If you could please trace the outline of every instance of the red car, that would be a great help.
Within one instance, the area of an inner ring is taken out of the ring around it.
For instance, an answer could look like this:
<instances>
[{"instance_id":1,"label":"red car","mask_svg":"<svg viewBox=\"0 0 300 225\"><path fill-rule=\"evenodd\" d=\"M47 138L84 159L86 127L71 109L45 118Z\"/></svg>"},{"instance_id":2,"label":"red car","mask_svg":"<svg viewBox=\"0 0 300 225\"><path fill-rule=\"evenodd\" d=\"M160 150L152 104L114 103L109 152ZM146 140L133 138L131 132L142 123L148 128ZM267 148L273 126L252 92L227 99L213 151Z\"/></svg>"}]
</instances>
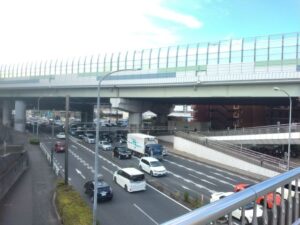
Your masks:
<instances>
[{"instance_id":1,"label":"red car","mask_svg":"<svg viewBox=\"0 0 300 225\"><path fill-rule=\"evenodd\" d=\"M253 185L251 184L249 184L241 183L234 186L234 192L238 192L243 190ZM272 208L273 206L273 200L274 196L273 193L268 193L267 196L267 206L268 208ZM264 203L264 196L259 196L256 201L257 204L263 205ZM278 206L280 206L281 198L280 194L276 194L276 199L275 199L277 207Z\"/></svg>"},{"instance_id":2,"label":"red car","mask_svg":"<svg viewBox=\"0 0 300 225\"><path fill-rule=\"evenodd\" d=\"M65 152L66 148L65 144L66 143L62 142L59 141L55 143L54 150L56 153L61 152Z\"/></svg>"}]
</instances>

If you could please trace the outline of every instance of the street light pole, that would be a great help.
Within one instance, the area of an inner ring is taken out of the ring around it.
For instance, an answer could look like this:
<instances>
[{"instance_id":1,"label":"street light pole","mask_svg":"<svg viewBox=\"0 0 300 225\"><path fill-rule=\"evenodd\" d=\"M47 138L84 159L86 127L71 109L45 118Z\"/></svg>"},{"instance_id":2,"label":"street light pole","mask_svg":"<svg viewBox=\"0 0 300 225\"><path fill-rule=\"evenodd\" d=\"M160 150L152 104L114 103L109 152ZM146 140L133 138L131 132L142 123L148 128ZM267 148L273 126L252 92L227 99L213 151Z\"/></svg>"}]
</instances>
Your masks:
<instances>
[{"instance_id":1,"label":"street light pole","mask_svg":"<svg viewBox=\"0 0 300 225\"><path fill-rule=\"evenodd\" d=\"M289 100L289 119L288 134L289 132L288 139L288 153L287 166L287 170L291 169L290 168L290 158L291 150L290 146L291 142L291 126L292 110L292 101L291 97L288 93L288 92L278 87L273 87L273 90L278 91L280 91L284 93L288 96Z\"/></svg>"},{"instance_id":2,"label":"street light pole","mask_svg":"<svg viewBox=\"0 0 300 225\"><path fill-rule=\"evenodd\" d=\"M101 84L103 80L115 73L125 71L132 71L141 70L140 68L138 69L128 69L118 70L110 72L99 78L98 76L97 79L99 79L97 91L97 101L96 120L96 138L95 149L94 176L94 186L93 205L93 225L96 225L97 205L97 196L98 176L98 158L99 142L99 138L100 124L99 126L100 120L100 94Z\"/></svg>"},{"instance_id":3,"label":"street light pole","mask_svg":"<svg viewBox=\"0 0 300 225\"><path fill-rule=\"evenodd\" d=\"M40 113L39 109L40 101L41 97L38 97L38 102L37 106L38 114L37 127L37 138L39 138L39 121Z\"/></svg>"}]
</instances>

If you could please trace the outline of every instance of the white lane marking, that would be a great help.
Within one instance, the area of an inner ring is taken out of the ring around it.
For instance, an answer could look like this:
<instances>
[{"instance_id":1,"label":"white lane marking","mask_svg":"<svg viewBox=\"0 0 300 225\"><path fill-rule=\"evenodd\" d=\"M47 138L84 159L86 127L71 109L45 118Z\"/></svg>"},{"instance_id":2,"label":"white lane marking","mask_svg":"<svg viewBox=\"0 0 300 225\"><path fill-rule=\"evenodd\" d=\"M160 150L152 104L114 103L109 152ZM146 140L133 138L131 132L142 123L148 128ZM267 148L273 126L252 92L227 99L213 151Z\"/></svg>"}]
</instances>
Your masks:
<instances>
[{"instance_id":1,"label":"white lane marking","mask_svg":"<svg viewBox=\"0 0 300 225\"><path fill-rule=\"evenodd\" d=\"M211 182L204 179L202 179L192 174L188 174L188 175L200 180L206 183L208 183L214 186L218 186L217 185Z\"/></svg>"},{"instance_id":2,"label":"white lane marking","mask_svg":"<svg viewBox=\"0 0 300 225\"><path fill-rule=\"evenodd\" d=\"M86 178L82 173L81 171L76 168L77 169L75 169L78 174L84 179L86 179Z\"/></svg>"},{"instance_id":3,"label":"white lane marking","mask_svg":"<svg viewBox=\"0 0 300 225\"><path fill-rule=\"evenodd\" d=\"M197 161L185 158L181 156L179 156L171 153L169 154L173 156L173 157L181 159L195 164L209 168L223 173L227 173L229 175L242 179L247 181L251 181L255 183L258 181L255 181L255 180L248 177L245 177L238 174L233 173L229 171L220 169L203 163L201 163Z\"/></svg>"},{"instance_id":4,"label":"white lane marking","mask_svg":"<svg viewBox=\"0 0 300 225\"><path fill-rule=\"evenodd\" d=\"M158 223L149 215L143 210L138 206L135 204L132 205L135 207L141 212L149 219L155 224L158 225L160 224Z\"/></svg>"},{"instance_id":5,"label":"white lane marking","mask_svg":"<svg viewBox=\"0 0 300 225\"><path fill-rule=\"evenodd\" d=\"M113 171L110 170L104 166L102 166L103 169L107 171L111 174L113 174Z\"/></svg>"},{"instance_id":6,"label":"white lane marking","mask_svg":"<svg viewBox=\"0 0 300 225\"><path fill-rule=\"evenodd\" d=\"M230 180L234 182L239 182L237 180L230 177L224 176L224 174L217 173L215 172L211 172L214 174L218 176L224 177L226 179Z\"/></svg>"},{"instance_id":7,"label":"white lane marking","mask_svg":"<svg viewBox=\"0 0 300 225\"><path fill-rule=\"evenodd\" d=\"M78 147L74 145L71 145L72 148L78 149Z\"/></svg>"},{"instance_id":8,"label":"white lane marking","mask_svg":"<svg viewBox=\"0 0 300 225\"><path fill-rule=\"evenodd\" d=\"M221 183L226 184L230 186L234 187L234 185L226 181L221 180L218 178L205 174L199 171L197 171L193 169L177 163L169 160L165 160L165 161L175 165L179 167L183 168L187 170L195 173L209 178L213 180L215 180Z\"/></svg>"},{"instance_id":9,"label":"white lane marking","mask_svg":"<svg viewBox=\"0 0 300 225\"><path fill-rule=\"evenodd\" d=\"M181 187L184 189L188 190L192 190L191 189L183 185Z\"/></svg>"},{"instance_id":10,"label":"white lane marking","mask_svg":"<svg viewBox=\"0 0 300 225\"><path fill-rule=\"evenodd\" d=\"M164 196L178 205L184 208L189 211L193 211L192 210L180 203L170 197L162 192L158 190L149 184L147 182L147 186L148 186L157 192ZM98 157L107 161L112 165L118 168L119 170L120 168L120 167L110 161L109 161L105 158L99 155L98 156ZM85 146L79 143L75 143L78 145L82 147L89 152L93 154L95 154L95 153ZM92 174L93 173L95 172L94 169L91 169ZM72 140L74 138L71 138L71 142Z\"/></svg>"},{"instance_id":11,"label":"white lane marking","mask_svg":"<svg viewBox=\"0 0 300 225\"><path fill-rule=\"evenodd\" d=\"M216 191L210 189L204 186L194 182L179 175L171 172L169 171L168 171L169 173L178 178L183 180L188 183L190 183L194 185L199 188L203 189L207 191L211 194L215 193Z\"/></svg>"}]
</instances>

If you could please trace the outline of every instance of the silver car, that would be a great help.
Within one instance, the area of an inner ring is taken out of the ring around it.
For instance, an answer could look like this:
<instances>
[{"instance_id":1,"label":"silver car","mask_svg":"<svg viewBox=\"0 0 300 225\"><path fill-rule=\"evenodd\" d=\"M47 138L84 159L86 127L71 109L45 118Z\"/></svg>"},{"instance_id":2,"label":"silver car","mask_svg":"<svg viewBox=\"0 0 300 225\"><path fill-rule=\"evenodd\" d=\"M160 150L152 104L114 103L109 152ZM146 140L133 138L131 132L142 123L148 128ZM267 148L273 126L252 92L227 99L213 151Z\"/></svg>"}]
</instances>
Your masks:
<instances>
[{"instance_id":1,"label":"silver car","mask_svg":"<svg viewBox=\"0 0 300 225\"><path fill-rule=\"evenodd\" d=\"M107 151L112 150L112 145L107 141L99 141L99 148L101 148L103 150Z\"/></svg>"}]
</instances>

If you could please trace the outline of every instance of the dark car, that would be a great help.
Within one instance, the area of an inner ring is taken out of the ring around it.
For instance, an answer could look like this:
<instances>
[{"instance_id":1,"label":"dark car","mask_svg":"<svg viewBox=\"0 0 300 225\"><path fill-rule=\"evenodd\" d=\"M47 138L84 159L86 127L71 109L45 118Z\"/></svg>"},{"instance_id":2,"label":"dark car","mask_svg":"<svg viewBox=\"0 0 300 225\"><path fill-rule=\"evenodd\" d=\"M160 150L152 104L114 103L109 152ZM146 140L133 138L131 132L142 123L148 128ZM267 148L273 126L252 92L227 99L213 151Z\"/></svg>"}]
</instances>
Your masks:
<instances>
[{"instance_id":1,"label":"dark car","mask_svg":"<svg viewBox=\"0 0 300 225\"><path fill-rule=\"evenodd\" d=\"M112 199L113 197L113 193L112 189L106 182L102 180L98 180L97 185L98 186L97 191L98 189L97 196L97 200L98 202L103 201L107 201ZM94 192L94 180L90 181L89 181L84 184L85 192L90 198L93 202Z\"/></svg>"},{"instance_id":2,"label":"dark car","mask_svg":"<svg viewBox=\"0 0 300 225\"><path fill-rule=\"evenodd\" d=\"M65 144L66 143L59 141L55 143L54 150L56 153L61 152L65 152L66 148Z\"/></svg>"},{"instance_id":3,"label":"dark car","mask_svg":"<svg viewBox=\"0 0 300 225\"><path fill-rule=\"evenodd\" d=\"M106 141L110 143L112 143L113 142L111 137L109 136L111 135L105 134L104 135L100 135L99 140L102 141Z\"/></svg>"},{"instance_id":4,"label":"dark car","mask_svg":"<svg viewBox=\"0 0 300 225\"><path fill-rule=\"evenodd\" d=\"M118 157L120 159L130 159L132 155L132 153L127 147L123 146L119 146L115 147L113 151L113 155L114 157Z\"/></svg>"},{"instance_id":5,"label":"dark car","mask_svg":"<svg viewBox=\"0 0 300 225\"><path fill-rule=\"evenodd\" d=\"M127 142L127 141L126 137L122 136L117 136L116 138L116 142L120 144L126 144Z\"/></svg>"}]
</instances>

